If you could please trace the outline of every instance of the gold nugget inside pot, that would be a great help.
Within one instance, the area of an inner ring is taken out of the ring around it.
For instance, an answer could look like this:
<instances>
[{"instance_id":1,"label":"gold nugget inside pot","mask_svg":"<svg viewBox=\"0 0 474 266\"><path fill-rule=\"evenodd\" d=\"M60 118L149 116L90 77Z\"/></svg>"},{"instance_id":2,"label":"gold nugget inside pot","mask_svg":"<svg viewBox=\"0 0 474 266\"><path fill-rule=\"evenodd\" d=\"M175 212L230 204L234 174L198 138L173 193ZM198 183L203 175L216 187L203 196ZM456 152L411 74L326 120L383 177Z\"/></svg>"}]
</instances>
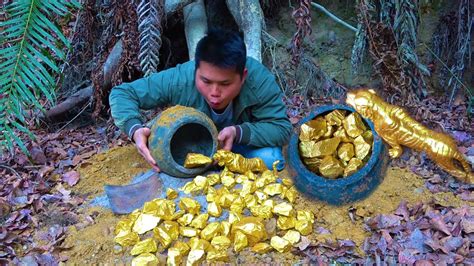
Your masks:
<instances>
[{"instance_id":1,"label":"gold nugget inside pot","mask_svg":"<svg viewBox=\"0 0 474 266\"><path fill-rule=\"evenodd\" d=\"M316 174L327 178L334 179L348 176L358 171L367 161L371 153L373 141L373 135L371 130L364 122L358 113L349 113L344 110L334 110L325 115L322 115L302 125L300 129L299 142L299 149L302 160L308 169ZM326 126L324 131L324 125Z\"/></svg>"}]
</instances>

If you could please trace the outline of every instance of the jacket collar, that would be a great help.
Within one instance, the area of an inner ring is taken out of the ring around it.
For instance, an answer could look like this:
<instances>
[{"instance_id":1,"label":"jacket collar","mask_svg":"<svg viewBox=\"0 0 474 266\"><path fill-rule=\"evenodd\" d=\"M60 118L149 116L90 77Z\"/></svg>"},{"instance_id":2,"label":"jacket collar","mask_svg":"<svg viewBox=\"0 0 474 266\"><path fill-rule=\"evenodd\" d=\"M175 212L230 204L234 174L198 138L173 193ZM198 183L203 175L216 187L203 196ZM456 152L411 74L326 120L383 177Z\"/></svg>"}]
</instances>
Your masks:
<instances>
[{"instance_id":1,"label":"jacket collar","mask_svg":"<svg viewBox=\"0 0 474 266\"><path fill-rule=\"evenodd\" d=\"M249 107L258 103L258 99L253 90L254 89L247 85L247 80L242 87L242 88L239 94L234 100L234 104L233 121L237 121L237 120L241 115L244 110L245 109Z\"/></svg>"}]
</instances>

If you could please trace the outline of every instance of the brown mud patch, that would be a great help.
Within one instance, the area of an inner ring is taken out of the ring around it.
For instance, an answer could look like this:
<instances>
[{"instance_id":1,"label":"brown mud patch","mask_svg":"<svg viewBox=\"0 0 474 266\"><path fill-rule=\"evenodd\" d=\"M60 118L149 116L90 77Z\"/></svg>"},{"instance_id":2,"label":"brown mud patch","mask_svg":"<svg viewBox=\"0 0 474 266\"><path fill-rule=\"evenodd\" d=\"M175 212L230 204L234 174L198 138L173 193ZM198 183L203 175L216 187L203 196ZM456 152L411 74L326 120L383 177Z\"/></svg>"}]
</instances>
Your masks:
<instances>
[{"instance_id":1,"label":"brown mud patch","mask_svg":"<svg viewBox=\"0 0 474 266\"><path fill-rule=\"evenodd\" d=\"M328 205L299 195L294 205L296 209L313 211L316 217L313 233L307 237L314 243L329 241L350 239L356 243L358 252L362 255L360 247L366 237L370 235L364 228L364 220L379 214L393 213L403 200L407 201L409 206L419 202L436 201L439 205L458 207L464 205L474 206L474 204L463 201L450 192L433 194L426 189L422 178L406 170L398 168L389 168L381 185L366 199L352 204L337 207ZM62 255L69 257L67 264L130 264L132 258L129 254L129 249L123 250L113 242L115 225L123 216L115 215L109 210L97 207L82 209L84 221L69 227L66 239L63 244L66 249ZM74 192L82 194L87 193L91 196L102 193L104 184L123 184L129 182L133 176L148 169L147 165L132 146L111 149L104 153L94 156L80 169L81 175L81 181L74 188ZM289 252L281 254L276 252L260 255L253 253L247 248L236 256L230 256L231 262L235 264L270 263L294 263L301 262L303 258ZM331 232L328 234L321 234L317 232L320 227ZM291 175L286 170L280 173L280 177L287 177ZM165 258L161 254L160 259Z\"/></svg>"}]
</instances>

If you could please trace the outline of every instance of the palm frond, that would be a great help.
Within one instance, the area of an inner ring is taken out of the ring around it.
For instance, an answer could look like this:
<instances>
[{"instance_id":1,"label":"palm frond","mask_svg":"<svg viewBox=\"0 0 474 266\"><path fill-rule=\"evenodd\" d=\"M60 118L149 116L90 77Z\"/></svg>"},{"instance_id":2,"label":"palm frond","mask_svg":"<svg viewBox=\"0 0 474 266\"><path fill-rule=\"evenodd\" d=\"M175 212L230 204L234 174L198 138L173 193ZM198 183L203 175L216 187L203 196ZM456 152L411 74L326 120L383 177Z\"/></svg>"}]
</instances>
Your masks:
<instances>
[{"instance_id":1,"label":"palm frond","mask_svg":"<svg viewBox=\"0 0 474 266\"><path fill-rule=\"evenodd\" d=\"M162 44L161 35L162 29L161 24L164 14L164 0L141 0L137 8L138 20L138 28L140 35L140 51L138 56L144 77L152 73L157 72L159 63L159 52Z\"/></svg>"},{"instance_id":2,"label":"palm frond","mask_svg":"<svg viewBox=\"0 0 474 266\"><path fill-rule=\"evenodd\" d=\"M3 108L0 118L0 148L12 148L16 142L23 152L28 153L23 141L15 134L15 129L33 136L25 126L26 122L24 114L24 108L32 106L44 110L39 100L43 95L49 102L54 103L55 99L54 83L55 75L59 70L58 61L64 59L64 54L60 47L69 47L69 42L52 20L53 16L63 16L67 14L71 5L78 6L77 1L65 0L16 0L9 3L5 8L6 19L0 22L0 29L4 30L0 37L0 104Z\"/></svg>"}]
</instances>

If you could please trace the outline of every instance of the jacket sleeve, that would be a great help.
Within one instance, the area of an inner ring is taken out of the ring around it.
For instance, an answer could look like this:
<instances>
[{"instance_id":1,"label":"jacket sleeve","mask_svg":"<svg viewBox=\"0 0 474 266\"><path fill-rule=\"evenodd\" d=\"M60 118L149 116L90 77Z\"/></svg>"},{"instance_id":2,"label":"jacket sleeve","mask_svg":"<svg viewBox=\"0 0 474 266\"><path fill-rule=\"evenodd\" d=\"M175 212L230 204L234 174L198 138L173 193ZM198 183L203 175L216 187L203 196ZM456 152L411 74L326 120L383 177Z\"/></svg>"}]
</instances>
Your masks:
<instances>
[{"instance_id":1,"label":"jacket sleeve","mask_svg":"<svg viewBox=\"0 0 474 266\"><path fill-rule=\"evenodd\" d=\"M257 92L257 96L260 100L258 104L252 107L251 112L253 122L246 122L241 124L240 126L242 130L241 144L254 146L257 147L280 147L286 145L289 139L292 127L286 112L286 107L283 101L283 95L272 74L270 72L268 77L264 80L256 91Z\"/></svg>"},{"instance_id":2,"label":"jacket sleeve","mask_svg":"<svg viewBox=\"0 0 474 266\"><path fill-rule=\"evenodd\" d=\"M143 119L140 113L139 109L150 109L167 105L171 102L171 90L169 82L170 78L174 75L172 71L162 71L164 72L154 73L148 77L139 79L130 83L125 83L113 88L109 96L109 100L112 116L116 125L125 133L129 136L131 131L136 127L143 124Z\"/></svg>"}]
</instances>

